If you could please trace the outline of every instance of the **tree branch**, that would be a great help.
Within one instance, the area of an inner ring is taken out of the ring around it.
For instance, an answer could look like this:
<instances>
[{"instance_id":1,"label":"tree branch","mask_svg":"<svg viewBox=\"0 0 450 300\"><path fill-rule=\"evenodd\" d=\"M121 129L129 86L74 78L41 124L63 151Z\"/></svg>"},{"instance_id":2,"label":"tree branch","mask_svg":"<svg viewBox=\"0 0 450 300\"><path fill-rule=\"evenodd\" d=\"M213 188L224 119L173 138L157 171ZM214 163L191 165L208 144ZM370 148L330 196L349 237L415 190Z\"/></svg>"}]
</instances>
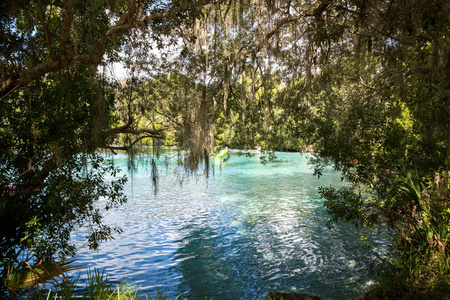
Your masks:
<instances>
[{"instance_id":1,"label":"tree branch","mask_svg":"<svg viewBox=\"0 0 450 300\"><path fill-rule=\"evenodd\" d=\"M161 128L157 129L152 129L144 128L136 129L132 128L130 124L127 124L122 126L110 129L106 134L109 137L114 136L121 133L125 133L137 135L146 133L144 134L156 135L164 131L169 126L164 124Z\"/></svg>"},{"instance_id":2,"label":"tree branch","mask_svg":"<svg viewBox=\"0 0 450 300\"><path fill-rule=\"evenodd\" d=\"M48 25L45 21L45 15L43 10L41 1L38 1L39 19L42 26L44 30L45 37L49 53L53 60L57 59L56 58L56 56L53 50L52 42L49 31Z\"/></svg>"},{"instance_id":3,"label":"tree branch","mask_svg":"<svg viewBox=\"0 0 450 300\"><path fill-rule=\"evenodd\" d=\"M21 199L27 198L34 194L42 184L51 172L52 171L56 168L56 162L54 157L51 157L44 167L41 170L35 177L31 183L27 184L27 188L20 194Z\"/></svg>"},{"instance_id":4,"label":"tree branch","mask_svg":"<svg viewBox=\"0 0 450 300\"><path fill-rule=\"evenodd\" d=\"M164 113L160 111L157 111L157 113L166 118L170 120L169 121L178 126L181 128L184 128L184 125L178 121L173 117L168 114Z\"/></svg>"},{"instance_id":5,"label":"tree branch","mask_svg":"<svg viewBox=\"0 0 450 300\"><path fill-rule=\"evenodd\" d=\"M301 18L314 17L318 23L321 21L323 12L327 9L331 2L327 0L323 0L318 7L311 11L306 11L292 15L290 15L278 21L275 25L269 32L265 34L262 40L258 43L256 47L252 49L243 50L250 42L239 50L240 53L235 55L241 57L246 55L251 52L255 52L256 53L260 51L264 46L268 44L269 40L273 37L273 35L280 31L281 28L288 24L298 22Z\"/></svg>"},{"instance_id":6,"label":"tree branch","mask_svg":"<svg viewBox=\"0 0 450 300\"><path fill-rule=\"evenodd\" d=\"M63 47L64 51L64 55L63 60L67 59L69 60L71 59L73 55L72 44L70 38L70 31L73 20L76 12L73 5L72 0L64 0L63 5L64 3L64 18L62 23L61 34L61 43Z\"/></svg>"},{"instance_id":7,"label":"tree branch","mask_svg":"<svg viewBox=\"0 0 450 300\"><path fill-rule=\"evenodd\" d=\"M46 74L58 71L68 67L88 65L94 65L100 63L106 51L108 45L118 37L118 35L134 28L142 28L148 26L151 21L164 18L169 19L174 17L181 11L194 8L198 8L205 5L213 3L219 3L224 0L202 0L195 2L185 3L171 8L166 12L150 14L144 18L137 20L133 18L138 10L137 4L139 5L137 1L129 1L131 4L126 12L124 12L114 26L110 27L99 39L90 54L78 55L73 53L70 37L70 27L75 15L75 10L73 6L72 0L64 0L64 6L65 12L61 32L61 40L64 50L64 56L56 56L50 61L46 61L27 69L14 73L0 84L0 97L6 96L12 91L25 86L32 81L38 79Z\"/></svg>"},{"instance_id":8,"label":"tree branch","mask_svg":"<svg viewBox=\"0 0 450 300\"><path fill-rule=\"evenodd\" d=\"M122 150L127 151L132 147L138 142L142 140L142 139L149 138L163 139L163 137L158 135L144 135L137 138L127 146L121 146L101 145L96 148L100 148L107 149L113 152L113 154L118 154L114 151L118 150Z\"/></svg>"}]
</instances>

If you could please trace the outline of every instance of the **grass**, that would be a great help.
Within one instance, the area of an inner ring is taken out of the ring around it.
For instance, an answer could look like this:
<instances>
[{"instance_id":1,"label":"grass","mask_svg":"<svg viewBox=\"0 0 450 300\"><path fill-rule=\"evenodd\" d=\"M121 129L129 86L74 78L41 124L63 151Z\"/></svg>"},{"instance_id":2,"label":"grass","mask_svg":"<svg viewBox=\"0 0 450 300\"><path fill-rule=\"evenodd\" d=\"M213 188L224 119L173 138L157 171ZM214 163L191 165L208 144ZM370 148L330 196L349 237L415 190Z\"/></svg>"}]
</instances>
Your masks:
<instances>
[{"instance_id":1,"label":"grass","mask_svg":"<svg viewBox=\"0 0 450 300\"><path fill-rule=\"evenodd\" d=\"M48 290L36 287L35 289L30 289L25 296L26 299L35 300L71 300L75 299L98 300L170 300L163 292L158 291L156 297L150 297L147 295L143 295L138 292L138 286L134 284L130 284L124 281L121 284L115 285L110 281L108 280L108 276L102 271L95 269L93 271L89 270L87 272L87 281L84 286L80 287L79 280L79 276L73 278L63 277L60 282L54 281L52 284L52 289ZM188 300L186 299L181 299L177 298L173 300Z\"/></svg>"},{"instance_id":2,"label":"grass","mask_svg":"<svg viewBox=\"0 0 450 300\"><path fill-rule=\"evenodd\" d=\"M107 276L104 272L97 269L87 271L87 283L81 288L79 282L79 277L73 278L64 277L58 282L52 284L52 289L47 290L37 287L33 290L29 290L26 296L27 299L38 300L51 300L55 299L62 300L83 299L96 300L134 300L142 298L137 290L137 286L133 284L129 284L125 281L120 284L115 286L112 282L109 281ZM148 300L161 300L165 299L158 294L157 298L152 298L144 297Z\"/></svg>"}]
</instances>

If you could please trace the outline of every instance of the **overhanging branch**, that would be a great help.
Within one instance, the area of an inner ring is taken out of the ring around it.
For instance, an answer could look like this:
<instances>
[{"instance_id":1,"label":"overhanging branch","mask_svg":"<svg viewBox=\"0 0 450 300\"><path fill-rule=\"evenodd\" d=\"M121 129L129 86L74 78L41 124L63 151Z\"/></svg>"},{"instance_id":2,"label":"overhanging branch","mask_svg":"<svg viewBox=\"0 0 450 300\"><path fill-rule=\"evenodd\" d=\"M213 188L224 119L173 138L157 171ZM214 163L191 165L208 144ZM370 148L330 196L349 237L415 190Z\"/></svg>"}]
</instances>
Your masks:
<instances>
[{"instance_id":1,"label":"overhanging branch","mask_svg":"<svg viewBox=\"0 0 450 300\"><path fill-rule=\"evenodd\" d=\"M137 135L144 134L154 135L155 136L165 131L168 126L169 125L164 125L160 128L158 129L140 128L136 129L127 124L127 125L122 126L110 129L107 133L106 135L109 137L115 136L120 133Z\"/></svg>"},{"instance_id":2,"label":"overhanging branch","mask_svg":"<svg viewBox=\"0 0 450 300\"><path fill-rule=\"evenodd\" d=\"M100 63L106 51L108 45L117 38L119 34L126 32L134 28L143 28L149 25L151 21L159 19L169 19L174 17L181 11L194 8L198 8L205 5L213 3L219 3L224 0L203 0L181 4L178 6L170 8L167 12L156 13L137 19L132 18L143 14L141 13L137 14L142 3L138 1L129 1L130 4L126 12L124 12L114 26L110 27L97 41L89 54L79 55L73 53L70 37L70 27L75 16L72 0L64 0L64 6L67 11L62 21L61 40L64 50L64 55L54 55L52 60L46 61L32 67L14 73L0 84L0 97L4 98L12 91L25 86L32 81L40 78L46 74L58 71L68 67L94 65Z\"/></svg>"}]
</instances>

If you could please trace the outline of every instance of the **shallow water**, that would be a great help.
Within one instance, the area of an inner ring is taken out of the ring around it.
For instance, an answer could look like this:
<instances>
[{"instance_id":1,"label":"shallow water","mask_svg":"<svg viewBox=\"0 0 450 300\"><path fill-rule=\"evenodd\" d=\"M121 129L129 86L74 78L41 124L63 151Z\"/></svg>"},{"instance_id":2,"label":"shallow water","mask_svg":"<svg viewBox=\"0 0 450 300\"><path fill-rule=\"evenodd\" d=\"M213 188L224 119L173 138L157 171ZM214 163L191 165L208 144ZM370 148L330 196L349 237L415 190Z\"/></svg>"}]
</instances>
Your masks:
<instances>
[{"instance_id":1,"label":"shallow water","mask_svg":"<svg viewBox=\"0 0 450 300\"><path fill-rule=\"evenodd\" d=\"M251 158L233 155L226 165L215 164L209 176L187 175L182 168L176 165L176 158L171 158L168 166L164 165L165 157L161 156L158 162L159 184L156 196L152 184L151 168L149 164L139 164L135 173L127 175L130 179L124 191L130 200L117 211L105 213L105 223L122 227L123 233L115 236L113 241L101 244L98 250L92 252L82 247L77 256L79 263L86 263L88 267L104 269L111 280L118 281L125 279L138 285L143 293L154 296L158 290L162 291L171 299L202 299L209 298L226 300L245 299L261 299L270 291L294 292L315 294L324 299L357 299L373 278L372 266L384 252L387 244L383 239L370 238L374 246L369 248L361 243L355 230L343 223L330 231L326 226L328 217L316 190L319 186L342 185L339 174L327 168L321 178L313 177L313 170L308 163L308 154L290 153L276 153L277 159L265 165L261 164L257 155ZM127 159L125 155L119 155L114 158L115 164L125 172ZM73 237L75 241L80 241L85 234L85 229L80 229Z\"/></svg>"}]
</instances>

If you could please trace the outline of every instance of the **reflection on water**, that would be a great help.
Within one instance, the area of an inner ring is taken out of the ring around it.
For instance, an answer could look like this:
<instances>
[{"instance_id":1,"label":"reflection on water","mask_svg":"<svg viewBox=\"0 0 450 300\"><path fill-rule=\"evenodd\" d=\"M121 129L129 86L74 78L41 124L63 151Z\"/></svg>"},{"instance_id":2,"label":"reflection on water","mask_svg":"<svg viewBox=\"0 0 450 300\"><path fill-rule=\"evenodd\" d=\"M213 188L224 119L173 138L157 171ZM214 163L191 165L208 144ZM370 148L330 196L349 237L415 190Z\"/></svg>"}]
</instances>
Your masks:
<instances>
[{"instance_id":1,"label":"reflection on water","mask_svg":"<svg viewBox=\"0 0 450 300\"><path fill-rule=\"evenodd\" d=\"M320 180L313 176L305 155L294 153L277 153L278 160L266 165L260 164L257 156L251 158L232 156L226 166L216 165L212 176L187 176L176 163L176 158L170 160L169 166L164 165L165 155L159 159L159 187L157 196L153 192L150 164L139 164L125 190L130 200L116 212L105 212L106 222L123 228L123 233L93 252L81 249L77 257L80 262L87 263L91 267L104 268L112 280L133 279L148 296L156 295L158 290L164 291L169 298L202 299L206 297L225 300L246 299L262 299L269 291L298 292L315 294L324 299L350 299L359 297L364 287L372 279L371 266L386 248L386 241L373 239L374 247L369 248L361 244L355 231L349 226L341 225L330 231L325 225L328 218L317 194L317 187L323 185L341 185L339 174L327 169ZM120 155L114 159L116 164L126 170L126 156ZM76 241L85 235L82 229L73 236Z\"/></svg>"}]
</instances>

